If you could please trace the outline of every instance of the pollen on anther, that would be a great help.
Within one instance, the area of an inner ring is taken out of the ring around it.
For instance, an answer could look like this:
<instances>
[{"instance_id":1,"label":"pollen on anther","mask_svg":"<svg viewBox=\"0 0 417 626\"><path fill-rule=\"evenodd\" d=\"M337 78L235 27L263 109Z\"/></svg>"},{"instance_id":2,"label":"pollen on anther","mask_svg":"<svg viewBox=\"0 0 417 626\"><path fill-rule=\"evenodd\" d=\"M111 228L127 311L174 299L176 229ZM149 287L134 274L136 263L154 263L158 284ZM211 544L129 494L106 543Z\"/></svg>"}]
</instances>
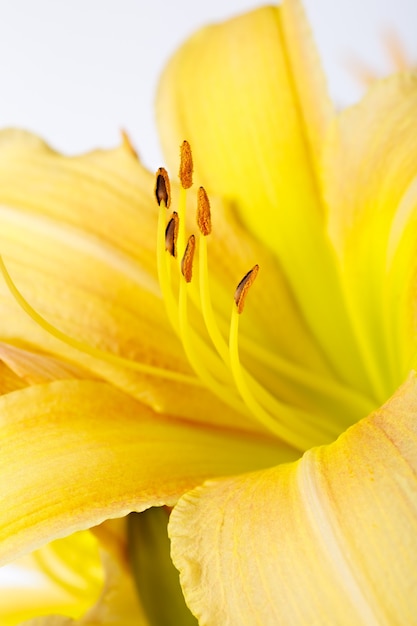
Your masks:
<instances>
[{"instance_id":1,"label":"pollen on anther","mask_svg":"<svg viewBox=\"0 0 417 626\"><path fill-rule=\"evenodd\" d=\"M173 257L177 257L177 243L179 220L177 212L173 212L172 216L167 225L165 232L165 248Z\"/></svg>"},{"instance_id":2,"label":"pollen on anther","mask_svg":"<svg viewBox=\"0 0 417 626\"><path fill-rule=\"evenodd\" d=\"M257 275L259 269L259 265L255 265L242 279L239 283L234 294L234 298L238 314L242 313L248 291L253 283Z\"/></svg>"},{"instance_id":3,"label":"pollen on anther","mask_svg":"<svg viewBox=\"0 0 417 626\"><path fill-rule=\"evenodd\" d=\"M166 208L169 208L170 204L171 197L170 188L170 182L168 174L165 168L161 167L156 171L155 193L156 199L159 206L163 202Z\"/></svg>"},{"instance_id":4,"label":"pollen on anther","mask_svg":"<svg viewBox=\"0 0 417 626\"><path fill-rule=\"evenodd\" d=\"M191 187L193 183L193 162L191 149L190 145L188 141L184 140L181 146L180 151L180 160L179 177L181 185L185 190Z\"/></svg>"},{"instance_id":5,"label":"pollen on anther","mask_svg":"<svg viewBox=\"0 0 417 626\"><path fill-rule=\"evenodd\" d=\"M200 187L197 196L198 200L197 211L197 222L201 233L205 236L209 235L212 229L211 224L211 217L210 204L209 199L205 190L203 187Z\"/></svg>"},{"instance_id":6,"label":"pollen on anther","mask_svg":"<svg viewBox=\"0 0 417 626\"><path fill-rule=\"evenodd\" d=\"M195 249L195 236L190 234L181 264L181 271L187 283L191 282L192 276L192 271L193 261Z\"/></svg>"}]
</instances>

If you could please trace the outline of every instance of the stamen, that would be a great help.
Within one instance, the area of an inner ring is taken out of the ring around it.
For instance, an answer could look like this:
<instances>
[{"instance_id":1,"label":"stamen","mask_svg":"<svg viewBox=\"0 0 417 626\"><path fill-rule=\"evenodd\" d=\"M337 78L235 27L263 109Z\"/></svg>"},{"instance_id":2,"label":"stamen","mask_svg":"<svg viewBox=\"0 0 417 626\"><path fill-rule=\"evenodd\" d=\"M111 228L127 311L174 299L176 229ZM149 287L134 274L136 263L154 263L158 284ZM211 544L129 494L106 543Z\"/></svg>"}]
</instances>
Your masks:
<instances>
[{"instance_id":1,"label":"stamen","mask_svg":"<svg viewBox=\"0 0 417 626\"><path fill-rule=\"evenodd\" d=\"M197 219L198 226L201 233L205 236L209 235L212 229L211 224L211 217L210 204L209 199L205 190L203 187L200 187L198 191Z\"/></svg>"},{"instance_id":2,"label":"stamen","mask_svg":"<svg viewBox=\"0 0 417 626\"><path fill-rule=\"evenodd\" d=\"M171 219L169 221L165 231L165 248L173 257L177 257L177 247L178 227L179 221L177 212L173 212Z\"/></svg>"},{"instance_id":3,"label":"stamen","mask_svg":"<svg viewBox=\"0 0 417 626\"><path fill-rule=\"evenodd\" d=\"M210 234L212 229L210 203L206 192L204 188L200 187L198 191L197 221L200 232L199 243L199 278L201 309L206 328L210 338L217 352L228 368L229 366L229 352L227 343L223 337L218 326L214 313L211 300L209 282L207 243L206 237Z\"/></svg>"},{"instance_id":4,"label":"stamen","mask_svg":"<svg viewBox=\"0 0 417 626\"><path fill-rule=\"evenodd\" d=\"M168 209L170 205L171 198L170 187L170 182L167 171L161 166L156 173L155 195L159 206L163 203L164 207Z\"/></svg>"},{"instance_id":5,"label":"stamen","mask_svg":"<svg viewBox=\"0 0 417 626\"><path fill-rule=\"evenodd\" d=\"M192 186L193 182L193 165L192 154L190 145L188 141L184 140L181 146L180 151L180 160L179 177L181 185L184 189L188 189Z\"/></svg>"},{"instance_id":6,"label":"stamen","mask_svg":"<svg viewBox=\"0 0 417 626\"><path fill-rule=\"evenodd\" d=\"M191 235L188 240L187 244L181 264L181 271L187 283L190 283L192 278L192 270L195 248L195 236Z\"/></svg>"},{"instance_id":7,"label":"stamen","mask_svg":"<svg viewBox=\"0 0 417 626\"><path fill-rule=\"evenodd\" d=\"M161 202L158 213L157 236L156 246L157 258L157 266L158 280L163 300L167 314L174 329L178 326L178 309L171 287L171 271L170 260L166 253L167 249L167 237L166 216L165 203ZM176 219L173 214L173 220L180 219L178 215ZM159 169L156 176L159 177ZM175 239L175 232L173 234Z\"/></svg>"},{"instance_id":8,"label":"stamen","mask_svg":"<svg viewBox=\"0 0 417 626\"><path fill-rule=\"evenodd\" d=\"M247 294L256 277L259 270L259 266L255 265L243 278L238 285L235 292L234 298L238 313L241 314L243 310Z\"/></svg>"}]
</instances>

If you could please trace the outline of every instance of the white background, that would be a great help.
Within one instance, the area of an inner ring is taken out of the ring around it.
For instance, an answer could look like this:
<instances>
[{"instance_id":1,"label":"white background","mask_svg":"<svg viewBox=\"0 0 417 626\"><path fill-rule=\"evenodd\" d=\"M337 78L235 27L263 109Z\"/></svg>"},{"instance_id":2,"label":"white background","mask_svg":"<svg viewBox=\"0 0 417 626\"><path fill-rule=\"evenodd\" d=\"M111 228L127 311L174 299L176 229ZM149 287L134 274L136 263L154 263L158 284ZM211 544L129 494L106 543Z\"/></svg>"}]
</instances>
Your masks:
<instances>
[{"instance_id":1,"label":"white background","mask_svg":"<svg viewBox=\"0 0 417 626\"><path fill-rule=\"evenodd\" d=\"M0 0L0 126L19 126L38 132L56 148L67 153L115 145L119 139L119 128L125 128L147 164L154 170L161 162L153 112L153 101L158 76L167 58L186 36L199 26L249 9L261 4L255 0L206 0L202 2L187 0L7 0ZM381 74L390 70L390 64L383 47L383 33L388 29L394 29L403 41L411 61L417 61L417 0L304 0L313 27L328 77L332 95L339 105L346 105L359 97L361 89L348 70L347 63L350 58L360 59Z\"/></svg>"}]
</instances>

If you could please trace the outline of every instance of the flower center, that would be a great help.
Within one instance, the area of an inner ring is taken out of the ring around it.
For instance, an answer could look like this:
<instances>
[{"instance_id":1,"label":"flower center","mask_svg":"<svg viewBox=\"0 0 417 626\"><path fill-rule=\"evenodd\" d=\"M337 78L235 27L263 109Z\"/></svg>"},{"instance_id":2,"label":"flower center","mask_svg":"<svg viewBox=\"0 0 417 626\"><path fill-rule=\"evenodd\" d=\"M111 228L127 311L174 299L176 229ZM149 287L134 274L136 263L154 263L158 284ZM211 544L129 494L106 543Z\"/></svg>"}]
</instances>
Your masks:
<instances>
[{"instance_id":1,"label":"flower center","mask_svg":"<svg viewBox=\"0 0 417 626\"><path fill-rule=\"evenodd\" d=\"M182 345L186 356L194 374L187 374L142 362L137 362L98 348L64 333L40 315L23 296L11 278L0 256L0 269L12 295L18 303L35 322L54 337L88 356L98 359L118 368L127 368L139 373L183 384L185 394L188 385L206 388L239 414L257 421L273 434L298 450L303 451L315 445L332 441L347 427L374 408L362 394L334 377L328 377L282 355L279 349L255 342L245 332L240 337L239 324L246 300L259 271L258 265L253 266L240 281L237 275L235 293L230 289L231 312L227 330L223 319L219 320L219 303L215 300L216 310L213 305L209 271L209 241L212 230L212 218L209 198L204 188L200 187L196 193L197 218L190 235L186 232L190 223L185 217L192 182L193 167L191 149L185 140L181 148L180 173L180 192L176 210L171 211L171 191L169 178L165 169L160 167L156 174L155 195L158 205L158 218L156 256L159 285L169 320Z\"/></svg>"}]
</instances>

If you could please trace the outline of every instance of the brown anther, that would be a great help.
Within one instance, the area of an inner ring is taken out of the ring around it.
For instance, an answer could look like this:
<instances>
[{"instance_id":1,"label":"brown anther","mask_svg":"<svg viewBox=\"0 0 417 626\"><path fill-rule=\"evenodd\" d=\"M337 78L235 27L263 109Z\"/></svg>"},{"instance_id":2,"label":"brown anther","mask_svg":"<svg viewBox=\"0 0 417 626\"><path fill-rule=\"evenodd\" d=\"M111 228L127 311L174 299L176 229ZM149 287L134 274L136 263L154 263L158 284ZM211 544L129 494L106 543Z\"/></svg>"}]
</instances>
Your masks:
<instances>
[{"instance_id":1,"label":"brown anther","mask_svg":"<svg viewBox=\"0 0 417 626\"><path fill-rule=\"evenodd\" d=\"M167 225L165 232L165 248L173 257L177 257L177 242L178 232L179 220L177 212L173 212L172 216Z\"/></svg>"},{"instance_id":2,"label":"brown anther","mask_svg":"<svg viewBox=\"0 0 417 626\"><path fill-rule=\"evenodd\" d=\"M193 165L192 154L190 145L188 141L184 140L181 146L180 151L180 160L179 177L181 185L185 190L191 187L193 183Z\"/></svg>"},{"instance_id":3,"label":"brown anther","mask_svg":"<svg viewBox=\"0 0 417 626\"><path fill-rule=\"evenodd\" d=\"M170 183L167 171L161 166L156 173L155 193L156 199L159 206L163 202L166 208L169 208L171 199L170 188Z\"/></svg>"},{"instance_id":4,"label":"brown anther","mask_svg":"<svg viewBox=\"0 0 417 626\"><path fill-rule=\"evenodd\" d=\"M201 233L205 236L209 235L212 229L211 224L211 218L210 203L206 192L204 188L200 187L198 191L197 220L198 226Z\"/></svg>"},{"instance_id":5,"label":"brown anther","mask_svg":"<svg viewBox=\"0 0 417 626\"><path fill-rule=\"evenodd\" d=\"M253 283L257 275L259 269L259 265L255 265L243 278L239 283L234 294L234 298L238 313L241 314L243 310L247 294L249 289Z\"/></svg>"},{"instance_id":6,"label":"brown anther","mask_svg":"<svg viewBox=\"0 0 417 626\"><path fill-rule=\"evenodd\" d=\"M181 264L181 270L184 277L187 283L191 282L192 276L192 271L193 261L195 249L195 236L191 235L188 240L187 244Z\"/></svg>"},{"instance_id":7,"label":"brown anther","mask_svg":"<svg viewBox=\"0 0 417 626\"><path fill-rule=\"evenodd\" d=\"M138 155L127 133L124 129L121 129L122 142L122 146L133 156L138 160Z\"/></svg>"}]
</instances>

